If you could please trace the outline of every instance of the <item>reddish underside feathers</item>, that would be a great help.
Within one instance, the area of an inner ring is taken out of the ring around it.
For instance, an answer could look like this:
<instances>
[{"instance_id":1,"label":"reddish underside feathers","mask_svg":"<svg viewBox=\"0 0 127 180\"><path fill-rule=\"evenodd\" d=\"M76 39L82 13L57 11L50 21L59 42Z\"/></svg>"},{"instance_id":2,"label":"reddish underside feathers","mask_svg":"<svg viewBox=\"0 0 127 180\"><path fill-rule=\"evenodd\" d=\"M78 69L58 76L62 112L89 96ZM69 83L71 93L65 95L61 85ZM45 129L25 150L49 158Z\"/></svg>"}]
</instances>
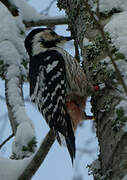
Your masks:
<instances>
[{"instance_id":1,"label":"reddish underside feathers","mask_svg":"<svg viewBox=\"0 0 127 180\"><path fill-rule=\"evenodd\" d=\"M77 127L80 122L80 120L81 122L84 116L84 111L76 104L74 103L76 102L71 101L69 102L67 102L66 105L68 112L72 120L74 131L75 131ZM84 109L85 107L85 102L84 104Z\"/></svg>"}]
</instances>

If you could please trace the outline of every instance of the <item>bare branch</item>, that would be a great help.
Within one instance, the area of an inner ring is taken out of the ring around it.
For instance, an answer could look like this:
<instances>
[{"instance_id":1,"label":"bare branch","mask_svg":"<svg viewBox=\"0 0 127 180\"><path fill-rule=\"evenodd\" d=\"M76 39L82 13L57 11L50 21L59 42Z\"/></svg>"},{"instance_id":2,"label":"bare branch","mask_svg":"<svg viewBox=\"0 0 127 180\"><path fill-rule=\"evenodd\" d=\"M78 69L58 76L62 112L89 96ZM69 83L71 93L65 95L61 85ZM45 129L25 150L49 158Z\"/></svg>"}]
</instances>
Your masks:
<instances>
[{"instance_id":1,"label":"bare branch","mask_svg":"<svg viewBox=\"0 0 127 180\"><path fill-rule=\"evenodd\" d=\"M27 22L29 21L24 21L24 23L27 28L30 27L42 26L53 25L53 26L58 25L68 24L68 18L64 16L58 16L60 17L56 16L50 18L50 17L45 18L47 17L44 18L44 16L41 17L43 18L37 21L33 21Z\"/></svg>"},{"instance_id":2,"label":"bare branch","mask_svg":"<svg viewBox=\"0 0 127 180\"><path fill-rule=\"evenodd\" d=\"M0 0L8 9L13 16L18 16L19 14L18 8L14 3L13 5L12 1L8 0Z\"/></svg>"},{"instance_id":3,"label":"bare branch","mask_svg":"<svg viewBox=\"0 0 127 180\"><path fill-rule=\"evenodd\" d=\"M115 64L115 59L113 57L109 47L109 44L105 36L103 27L102 26L99 21L95 18L92 12L88 3L88 0L85 0L84 2L89 13L91 17L94 21L98 28L98 29L100 32L104 41L106 50L108 55L109 56L114 67L116 71L116 73L118 77L117 77L123 87L124 90L127 95L127 88L125 83L122 77L121 73L118 68L116 62Z\"/></svg>"},{"instance_id":4,"label":"bare branch","mask_svg":"<svg viewBox=\"0 0 127 180\"><path fill-rule=\"evenodd\" d=\"M1 149L3 145L11 139L14 135L14 133L12 133L7 139L0 144L0 149Z\"/></svg>"},{"instance_id":5,"label":"bare branch","mask_svg":"<svg viewBox=\"0 0 127 180\"><path fill-rule=\"evenodd\" d=\"M32 160L26 168L22 174L18 179L19 180L30 180L36 172L40 166L43 162L50 149L53 144L55 140L55 136L53 131L51 130L50 130L40 146L40 147L35 155Z\"/></svg>"},{"instance_id":6,"label":"bare branch","mask_svg":"<svg viewBox=\"0 0 127 180\"><path fill-rule=\"evenodd\" d=\"M98 17L99 20L100 18L100 11L99 4L99 0L97 0L97 6L96 13Z\"/></svg>"},{"instance_id":7,"label":"bare branch","mask_svg":"<svg viewBox=\"0 0 127 180\"><path fill-rule=\"evenodd\" d=\"M52 0L47 7L48 8L43 9L41 12L41 14L48 15L49 11L51 8L53 4L56 0Z\"/></svg>"}]
</instances>

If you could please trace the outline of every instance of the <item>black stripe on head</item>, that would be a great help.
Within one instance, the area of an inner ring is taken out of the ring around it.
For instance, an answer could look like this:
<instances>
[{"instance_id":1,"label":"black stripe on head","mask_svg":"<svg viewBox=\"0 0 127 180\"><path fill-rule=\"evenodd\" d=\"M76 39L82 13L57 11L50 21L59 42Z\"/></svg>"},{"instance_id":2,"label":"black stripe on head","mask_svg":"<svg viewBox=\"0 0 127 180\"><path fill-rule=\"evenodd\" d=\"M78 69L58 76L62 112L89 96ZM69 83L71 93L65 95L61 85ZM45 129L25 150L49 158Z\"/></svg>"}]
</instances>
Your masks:
<instances>
[{"instance_id":1,"label":"black stripe on head","mask_svg":"<svg viewBox=\"0 0 127 180\"><path fill-rule=\"evenodd\" d=\"M36 28L38 29L33 29L27 36L24 43L25 45L25 47L27 51L30 56L32 55L32 41L35 35L47 29L45 28Z\"/></svg>"},{"instance_id":2,"label":"black stripe on head","mask_svg":"<svg viewBox=\"0 0 127 180\"><path fill-rule=\"evenodd\" d=\"M42 38L40 41L45 48L47 48L56 47L57 43L60 43L61 41L61 39L57 39L49 41L46 41Z\"/></svg>"}]
</instances>

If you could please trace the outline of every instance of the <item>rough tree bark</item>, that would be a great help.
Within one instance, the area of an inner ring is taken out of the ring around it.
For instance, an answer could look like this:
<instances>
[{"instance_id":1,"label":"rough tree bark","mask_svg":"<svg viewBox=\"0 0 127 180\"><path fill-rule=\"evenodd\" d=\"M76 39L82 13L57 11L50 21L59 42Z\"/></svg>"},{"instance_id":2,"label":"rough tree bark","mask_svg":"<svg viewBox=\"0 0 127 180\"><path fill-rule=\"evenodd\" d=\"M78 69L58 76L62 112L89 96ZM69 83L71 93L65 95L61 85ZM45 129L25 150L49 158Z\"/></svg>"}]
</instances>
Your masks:
<instances>
[{"instance_id":1,"label":"rough tree bark","mask_svg":"<svg viewBox=\"0 0 127 180\"><path fill-rule=\"evenodd\" d=\"M87 6L86 5L87 1L83 0L58 0L57 4L60 9L64 9L68 16L69 22L69 27L73 36L76 37L76 41L80 47L82 56L84 60L83 64L87 77L91 83L96 84L102 83L106 86L102 90L92 95L92 101L91 99L92 107L92 112L94 113L96 124L96 133L98 138L100 149L99 159L100 163L100 169L93 171L93 175L95 180L103 179L110 180L122 180L127 173L127 137L126 124L127 118L126 111L127 103L126 98L126 94L121 83L119 76L108 57L108 53L106 48L105 43L97 26L94 20L91 16ZM105 37L110 45L111 55L114 56L117 61L116 63L125 78L126 72L127 65L124 57L119 56L115 57L120 53L112 43L109 33L105 33ZM103 28L108 22L114 13L120 13L118 9L111 10L108 15L100 14L98 13L99 7L97 4L96 14L99 15L99 23L101 23ZM89 1L91 7L95 1ZM97 169L95 167L91 169Z\"/></svg>"}]
</instances>

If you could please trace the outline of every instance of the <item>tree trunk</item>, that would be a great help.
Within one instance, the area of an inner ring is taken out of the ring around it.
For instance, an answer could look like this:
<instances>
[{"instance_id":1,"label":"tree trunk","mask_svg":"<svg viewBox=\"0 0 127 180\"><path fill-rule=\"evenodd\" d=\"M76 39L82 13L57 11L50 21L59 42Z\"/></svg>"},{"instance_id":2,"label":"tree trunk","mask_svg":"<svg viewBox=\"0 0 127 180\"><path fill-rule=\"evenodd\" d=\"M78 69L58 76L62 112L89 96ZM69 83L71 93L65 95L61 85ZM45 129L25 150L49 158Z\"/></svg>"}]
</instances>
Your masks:
<instances>
[{"instance_id":1,"label":"tree trunk","mask_svg":"<svg viewBox=\"0 0 127 180\"><path fill-rule=\"evenodd\" d=\"M95 117L96 125L96 133L98 138L100 149L99 159L100 163L100 168L96 173L93 169L93 175L95 180L103 179L110 180L122 180L127 173L127 124L126 126L127 118L126 111L127 107L126 94L121 84L119 76L108 57L109 54L106 50L105 42L101 35L98 28L87 7L85 1L81 0L77 1L71 0L58 0L57 4L60 9L64 9L68 16L69 22L69 27L73 36L76 37L76 41L81 49L81 54L83 58L83 66L85 70L88 80L94 85L98 84L102 84L105 86L99 92L95 92L92 96L91 105L92 103L92 111ZM124 83L125 81L127 65L125 61L125 56L122 57L118 50L113 43L109 33L105 33L105 37L109 45L112 54L117 60L116 64L119 69L124 77ZM104 26L109 22L112 15L116 13L118 14L118 10L111 11L107 16L103 14L99 14L97 7L96 12L99 16L99 22ZM94 6L91 2L90 7ZM96 169L96 167L93 168Z\"/></svg>"}]
</instances>

